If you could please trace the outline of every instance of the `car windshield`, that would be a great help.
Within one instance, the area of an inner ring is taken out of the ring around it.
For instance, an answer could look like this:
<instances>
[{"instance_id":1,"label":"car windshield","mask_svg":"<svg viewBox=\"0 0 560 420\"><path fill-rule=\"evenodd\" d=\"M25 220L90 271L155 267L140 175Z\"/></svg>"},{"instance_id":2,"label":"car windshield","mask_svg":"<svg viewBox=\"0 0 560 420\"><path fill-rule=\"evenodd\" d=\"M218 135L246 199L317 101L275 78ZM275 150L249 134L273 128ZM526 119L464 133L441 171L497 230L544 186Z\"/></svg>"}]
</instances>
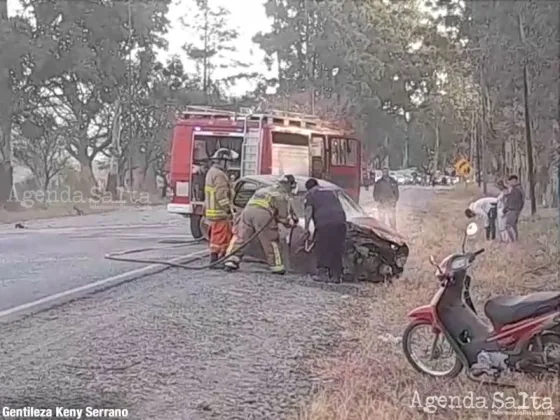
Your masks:
<instances>
[{"instance_id":1,"label":"car windshield","mask_svg":"<svg viewBox=\"0 0 560 420\"><path fill-rule=\"evenodd\" d=\"M361 217L366 215L364 210L356 203L343 191L336 191L336 194L345 212L347 218ZM304 204L305 192L300 192L294 199L292 203L293 208L296 214L300 218L304 218Z\"/></svg>"}]
</instances>

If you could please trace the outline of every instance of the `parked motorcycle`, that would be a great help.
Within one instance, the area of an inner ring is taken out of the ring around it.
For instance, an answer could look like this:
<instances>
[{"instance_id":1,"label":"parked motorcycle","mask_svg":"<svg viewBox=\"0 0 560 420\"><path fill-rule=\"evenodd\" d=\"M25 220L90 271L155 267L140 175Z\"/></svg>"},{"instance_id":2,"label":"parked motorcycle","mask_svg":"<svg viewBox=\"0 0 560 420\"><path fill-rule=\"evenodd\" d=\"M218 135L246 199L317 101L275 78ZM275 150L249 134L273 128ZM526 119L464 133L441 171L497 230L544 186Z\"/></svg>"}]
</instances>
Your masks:
<instances>
[{"instance_id":1,"label":"parked motorcycle","mask_svg":"<svg viewBox=\"0 0 560 420\"><path fill-rule=\"evenodd\" d=\"M441 286L432 299L431 304L414 309L408 315L411 321L404 332L402 342L405 355L408 361L417 371L435 377L454 378L467 366L467 377L474 380L484 374L489 375L496 379L508 371L536 374L551 372L560 374L560 292L538 292L523 296L497 296L485 302L484 311L492 326L478 316L470 298L470 277L467 272L475 260L485 249L474 252L465 252L466 237L475 235L478 230L476 223L469 223L463 238L462 252L449 255L438 265L432 256L429 261L437 268L436 277ZM422 362L419 355L413 351L414 339L423 330L427 330L432 343L428 353L428 363ZM447 368L430 367L429 362L439 363L449 361Z\"/></svg>"}]
</instances>

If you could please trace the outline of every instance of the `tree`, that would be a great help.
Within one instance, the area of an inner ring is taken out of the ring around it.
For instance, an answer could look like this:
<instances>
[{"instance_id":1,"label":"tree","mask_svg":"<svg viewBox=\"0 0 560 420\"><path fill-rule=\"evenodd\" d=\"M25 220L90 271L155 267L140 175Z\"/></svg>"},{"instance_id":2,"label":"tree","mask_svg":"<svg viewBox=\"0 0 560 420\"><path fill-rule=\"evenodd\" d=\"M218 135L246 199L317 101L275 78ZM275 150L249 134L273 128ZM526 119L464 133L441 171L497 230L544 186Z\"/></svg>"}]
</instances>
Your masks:
<instances>
[{"instance_id":1,"label":"tree","mask_svg":"<svg viewBox=\"0 0 560 420\"><path fill-rule=\"evenodd\" d=\"M17 135L13 146L13 154L16 161L24 165L31 170L43 192L46 194L54 177L58 175L67 165L69 157L65 150L65 141L62 134L58 128L55 119L49 115L39 115L35 114L33 118L27 119L23 125L16 131Z\"/></svg>"},{"instance_id":2,"label":"tree","mask_svg":"<svg viewBox=\"0 0 560 420\"><path fill-rule=\"evenodd\" d=\"M31 101L37 96L40 84L49 74L49 69L45 66L48 55L46 50L51 45L52 41L44 37L40 30L32 26L24 17L16 17L8 18L7 0L0 0L0 60L2 66L0 73L0 205L4 204L9 198L11 193L13 180L12 151L12 137L13 125L17 118L30 111Z\"/></svg>"},{"instance_id":3,"label":"tree","mask_svg":"<svg viewBox=\"0 0 560 420\"><path fill-rule=\"evenodd\" d=\"M231 27L229 20L230 12L223 7L210 7L208 0L190 0L197 9L195 13L190 13L182 18L182 24L192 35L193 42L186 43L183 48L189 58L196 63L196 73L198 77L199 87L205 94L207 103L221 99L224 94L224 89L231 86L236 80L255 76L255 74L246 72L248 65L232 58L233 53L237 51L236 45L239 35L237 29ZM225 76L218 76L217 71L236 68L236 73Z\"/></svg>"},{"instance_id":4,"label":"tree","mask_svg":"<svg viewBox=\"0 0 560 420\"><path fill-rule=\"evenodd\" d=\"M485 105L483 125L485 153L490 156L488 170L504 175L514 172L519 174L524 182L529 178L528 139L526 133L533 134L535 140L532 146L535 157L535 175L537 186L537 202L555 202L557 194L553 191L551 181L555 176L553 149L558 96L557 89L549 89L558 83L557 56L557 44L550 41L558 38L558 16L560 9L558 2L548 1L466 1L462 7L459 3L439 1L436 6L446 8L448 19L443 23L453 29L466 44L460 61L470 63L467 69L475 82ZM526 125L524 118L524 85L526 78L528 86L527 104L531 115L531 121ZM483 117L480 112L477 118Z\"/></svg>"},{"instance_id":5,"label":"tree","mask_svg":"<svg viewBox=\"0 0 560 420\"><path fill-rule=\"evenodd\" d=\"M312 108L330 118L342 117L350 120L367 142L370 153L389 154L393 162L402 162L405 148L414 147L410 139L430 141L435 138L434 119L419 118L429 103L428 96L438 96L443 89L441 78L441 67L451 68L456 58L456 44L453 39L440 33L427 16L419 10L416 1L389 2L378 0L364 2L327 0L322 2L291 0L281 1L269 0L265 5L268 15L274 20L271 32L257 35L254 40L267 52L269 66L276 65L279 74L278 87L278 97L289 97L289 107L293 106L292 97L299 97L304 90L316 92L304 111L310 112ZM405 114L430 125L430 135L415 136L408 133L409 127L402 122ZM455 132L447 130L446 142L451 144L457 140ZM456 121L449 118L449 127Z\"/></svg>"},{"instance_id":6,"label":"tree","mask_svg":"<svg viewBox=\"0 0 560 420\"><path fill-rule=\"evenodd\" d=\"M135 87L131 102L122 103L121 110L115 122L118 126L119 139L118 147L105 149L102 153L108 157L113 157L118 160L119 178L123 182L132 167L134 174L133 181L135 190L142 188L154 190L157 176L162 176L163 166L160 165L167 152L170 131L177 112L193 101L198 102L204 99L204 95L198 91L195 81L185 73L182 62L176 57L172 57L165 65L156 61L155 54L151 51L145 51L137 55L137 59L133 64L130 74L130 83Z\"/></svg>"},{"instance_id":7,"label":"tree","mask_svg":"<svg viewBox=\"0 0 560 420\"><path fill-rule=\"evenodd\" d=\"M37 25L49 38L56 41L55 47L50 50L51 58L47 65L56 70L44 86L44 90L53 97L50 108L62 123L66 132L68 153L80 163L83 191L88 193L95 182L92 171L92 161L112 143L113 118L117 101L125 102L125 92L133 91L129 75L129 62L134 58L129 56L133 50L144 51L166 46L161 34L166 31L168 23L164 17L168 7L168 1L151 2L135 1L129 11L125 2L107 2L100 0L85 2L65 1L31 0ZM123 85L129 89L123 90Z\"/></svg>"}]
</instances>

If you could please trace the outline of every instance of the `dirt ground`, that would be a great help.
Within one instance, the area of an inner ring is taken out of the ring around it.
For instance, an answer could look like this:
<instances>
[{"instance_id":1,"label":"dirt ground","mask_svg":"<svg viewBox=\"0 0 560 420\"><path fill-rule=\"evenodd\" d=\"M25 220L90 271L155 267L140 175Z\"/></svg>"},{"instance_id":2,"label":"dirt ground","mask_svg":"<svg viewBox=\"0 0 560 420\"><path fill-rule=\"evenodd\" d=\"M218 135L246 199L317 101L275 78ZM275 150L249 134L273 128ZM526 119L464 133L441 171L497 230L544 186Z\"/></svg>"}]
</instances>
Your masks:
<instances>
[{"instance_id":1,"label":"dirt ground","mask_svg":"<svg viewBox=\"0 0 560 420\"><path fill-rule=\"evenodd\" d=\"M356 420L475 419L494 418L490 408L486 410L469 408L468 401L460 407L437 408L436 412L428 415L427 398L443 396L462 397L470 395L484 398L491 408L494 398L513 397L519 402L519 392L535 393L540 397L552 399L555 412L554 418L560 418L560 387L557 378L538 381L521 376L507 378L518 386L515 390L480 385L466 379L464 375L449 381L428 379L416 372L407 362L403 354L400 338L407 324L406 313L418 306L428 304L438 286L434 277L434 268L427 262L430 254L438 260L459 249L462 231L467 223L462 211L476 194L471 191L442 192L420 223L418 214L400 214L400 226L406 226L411 245L411 254L405 277L392 286L380 289L376 298L358 298L347 317L347 330L353 332L350 341L345 343L345 356L341 359L326 359L315 362L312 370L320 377L328 379L328 385L322 388L312 403L300 413L299 420ZM525 294L535 290L560 290L558 262L558 222L547 213L545 217L524 218L520 223L520 243L512 245L485 242L482 232L467 245L475 249L485 247L486 251L474 265L472 290L475 305L481 312L486 299L497 294ZM516 412L499 418L540 418L531 413ZM504 397L493 395L497 392L505 392Z\"/></svg>"},{"instance_id":2,"label":"dirt ground","mask_svg":"<svg viewBox=\"0 0 560 420\"><path fill-rule=\"evenodd\" d=\"M133 420L272 420L293 418L302 403L309 402L320 380L306 368L311 360L335 354L347 331L340 325L354 294L364 289L353 285L323 285L298 276L273 277L262 267L245 264L239 273L173 270L135 281L13 323L0 325L0 377L2 381L0 405L14 407L31 406L45 408L61 405L70 408L94 407L128 409Z\"/></svg>"}]
</instances>

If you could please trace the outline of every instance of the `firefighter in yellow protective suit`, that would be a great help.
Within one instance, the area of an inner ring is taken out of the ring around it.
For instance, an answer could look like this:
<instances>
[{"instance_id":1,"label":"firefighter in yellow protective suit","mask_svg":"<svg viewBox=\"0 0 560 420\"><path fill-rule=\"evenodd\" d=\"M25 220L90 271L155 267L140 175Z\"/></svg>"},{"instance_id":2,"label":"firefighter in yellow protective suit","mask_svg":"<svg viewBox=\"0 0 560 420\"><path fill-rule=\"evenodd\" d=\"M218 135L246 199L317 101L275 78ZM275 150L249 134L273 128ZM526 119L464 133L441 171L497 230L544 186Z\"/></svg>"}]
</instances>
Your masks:
<instances>
[{"instance_id":1,"label":"firefighter in yellow protective suit","mask_svg":"<svg viewBox=\"0 0 560 420\"><path fill-rule=\"evenodd\" d=\"M212 155L211 160L213 164L206 174L204 191L205 193L205 217L210 224L210 235L209 239L210 255L210 263L213 264L225 255L232 236L232 214L231 191L231 184L228 176L226 172L227 166L227 162L238 158L238 154L234 151L224 148L220 148ZM216 266L212 268L220 268Z\"/></svg>"},{"instance_id":2,"label":"firefighter in yellow protective suit","mask_svg":"<svg viewBox=\"0 0 560 420\"><path fill-rule=\"evenodd\" d=\"M241 213L239 222L236 226L236 232L230 243L227 254L233 254L225 262L225 268L229 271L237 270L243 257L242 250L236 251L248 241L258 232L257 238L260 243L272 274L285 274L286 270L281 255L278 223L289 226L297 221L290 210L291 199L297 191L297 183L293 175L285 175L279 179L276 185L259 189L255 193Z\"/></svg>"}]
</instances>

